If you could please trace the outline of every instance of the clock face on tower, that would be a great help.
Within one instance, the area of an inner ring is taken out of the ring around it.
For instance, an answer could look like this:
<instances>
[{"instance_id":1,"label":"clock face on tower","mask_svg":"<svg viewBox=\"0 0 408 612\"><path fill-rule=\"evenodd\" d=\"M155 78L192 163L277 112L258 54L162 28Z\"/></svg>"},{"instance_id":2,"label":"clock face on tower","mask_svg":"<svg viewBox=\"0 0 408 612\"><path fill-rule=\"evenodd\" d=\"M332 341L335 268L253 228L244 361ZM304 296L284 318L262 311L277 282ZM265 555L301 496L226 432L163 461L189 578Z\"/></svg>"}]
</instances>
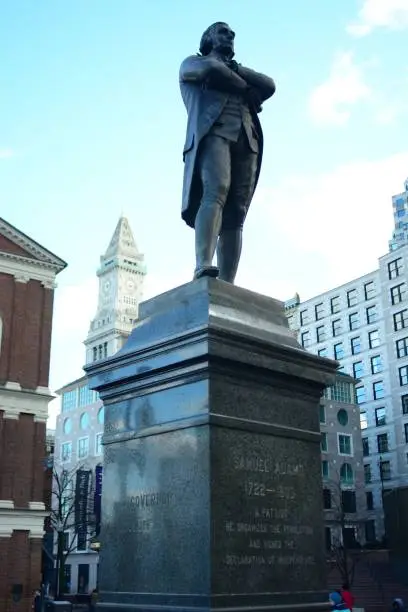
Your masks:
<instances>
[{"instance_id":1,"label":"clock face on tower","mask_svg":"<svg viewBox=\"0 0 408 612\"><path fill-rule=\"evenodd\" d=\"M135 286L133 281L132 280L128 280L127 282L127 286L128 290L132 291L134 289L134 285Z\"/></svg>"},{"instance_id":2,"label":"clock face on tower","mask_svg":"<svg viewBox=\"0 0 408 612\"><path fill-rule=\"evenodd\" d=\"M110 289L111 284L109 280L107 280L104 285L104 292L107 293Z\"/></svg>"}]
</instances>

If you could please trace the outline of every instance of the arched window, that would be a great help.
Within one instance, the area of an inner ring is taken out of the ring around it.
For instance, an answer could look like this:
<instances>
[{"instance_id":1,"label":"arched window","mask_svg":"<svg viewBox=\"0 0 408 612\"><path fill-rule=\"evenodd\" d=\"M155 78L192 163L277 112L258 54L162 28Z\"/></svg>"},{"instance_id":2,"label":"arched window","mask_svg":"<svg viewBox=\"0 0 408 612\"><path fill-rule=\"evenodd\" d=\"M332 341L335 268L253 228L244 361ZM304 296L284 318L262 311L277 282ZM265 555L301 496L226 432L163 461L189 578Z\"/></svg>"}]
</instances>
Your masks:
<instances>
[{"instance_id":1,"label":"arched window","mask_svg":"<svg viewBox=\"0 0 408 612\"><path fill-rule=\"evenodd\" d=\"M63 433L67 435L71 433L72 429L72 421L70 418L66 418L63 423Z\"/></svg>"},{"instance_id":2,"label":"arched window","mask_svg":"<svg viewBox=\"0 0 408 612\"><path fill-rule=\"evenodd\" d=\"M103 406L99 409L97 417L98 419L98 423L102 425L103 423L104 425L104 408Z\"/></svg>"},{"instance_id":3,"label":"arched window","mask_svg":"<svg viewBox=\"0 0 408 612\"><path fill-rule=\"evenodd\" d=\"M86 430L88 428L89 424L89 415L87 412L83 412L80 418L80 427L82 430Z\"/></svg>"},{"instance_id":4,"label":"arched window","mask_svg":"<svg viewBox=\"0 0 408 612\"><path fill-rule=\"evenodd\" d=\"M340 476L341 484L348 485L350 485L354 483L354 475L352 466L348 463L344 463L341 467L340 472Z\"/></svg>"}]
</instances>

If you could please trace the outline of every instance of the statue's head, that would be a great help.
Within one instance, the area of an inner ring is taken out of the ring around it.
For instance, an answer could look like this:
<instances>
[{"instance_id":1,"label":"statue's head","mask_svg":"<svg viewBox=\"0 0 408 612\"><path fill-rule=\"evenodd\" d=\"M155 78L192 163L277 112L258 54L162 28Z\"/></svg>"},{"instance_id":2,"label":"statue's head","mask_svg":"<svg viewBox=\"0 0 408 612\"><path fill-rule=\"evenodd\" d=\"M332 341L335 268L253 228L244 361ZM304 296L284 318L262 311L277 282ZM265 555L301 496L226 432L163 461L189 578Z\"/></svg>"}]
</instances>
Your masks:
<instances>
[{"instance_id":1,"label":"statue's head","mask_svg":"<svg viewBox=\"0 0 408 612\"><path fill-rule=\"evenodd\" d=\"M203 34L200 43L200 53L205 56L209 54L212 50L217 51L228 59L232 59L234 55L234 45L235 33L225 22L216 22L207 28Z\"/></svg>"}]
</instances>

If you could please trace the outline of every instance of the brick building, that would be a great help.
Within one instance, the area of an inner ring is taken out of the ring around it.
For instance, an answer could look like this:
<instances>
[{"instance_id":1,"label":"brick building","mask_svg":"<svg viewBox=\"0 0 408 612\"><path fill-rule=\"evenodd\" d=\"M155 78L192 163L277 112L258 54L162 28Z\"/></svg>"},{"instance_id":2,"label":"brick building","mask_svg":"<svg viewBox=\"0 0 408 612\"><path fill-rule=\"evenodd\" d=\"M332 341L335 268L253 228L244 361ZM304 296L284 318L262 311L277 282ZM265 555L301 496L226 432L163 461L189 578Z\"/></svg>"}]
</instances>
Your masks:
<instances>
[{"instance_id":1,"label":"brick building","mask_svg":"<svg viewBox=\"0 0 408 612\"><path fill-rule=\"evenodd\" d=\"M48 385L55 276L67 266L63 261L17 229L0 218L0 608L1 612L28 612L31 608L33 591L41 583L41 562L44 521L46 515L43 497L43 489L46 424L51 396Z\"/></svg>"}]
</instances>

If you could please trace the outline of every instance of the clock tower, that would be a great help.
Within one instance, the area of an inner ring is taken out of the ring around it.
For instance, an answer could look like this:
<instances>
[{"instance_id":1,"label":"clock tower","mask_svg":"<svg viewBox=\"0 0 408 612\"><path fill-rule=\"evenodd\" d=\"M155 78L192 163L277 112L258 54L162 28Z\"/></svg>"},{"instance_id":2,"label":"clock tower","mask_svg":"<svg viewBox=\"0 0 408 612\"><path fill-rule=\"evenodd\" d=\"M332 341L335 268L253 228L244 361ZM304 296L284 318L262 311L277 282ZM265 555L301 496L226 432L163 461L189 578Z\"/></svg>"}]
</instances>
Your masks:
<instances>
[{"instance_id":1,"label":"clock tower","mask_svg":"<svg viewBox=\"0 0 408 612\"><path fill-rule=\"evenodd\" d=\"M99 293L97 311L94 318L91 322L88 334L84 343L86 348L86 364L112 355L120 349L132 330L134 322L138 315L138 306L143 297L143 287L146 270L143 254L139 253L128 220L122 216L119 220L114 233L105 254L100 257L100 264L97 274L99 278Z\"/></svg>"}]
</instances>

